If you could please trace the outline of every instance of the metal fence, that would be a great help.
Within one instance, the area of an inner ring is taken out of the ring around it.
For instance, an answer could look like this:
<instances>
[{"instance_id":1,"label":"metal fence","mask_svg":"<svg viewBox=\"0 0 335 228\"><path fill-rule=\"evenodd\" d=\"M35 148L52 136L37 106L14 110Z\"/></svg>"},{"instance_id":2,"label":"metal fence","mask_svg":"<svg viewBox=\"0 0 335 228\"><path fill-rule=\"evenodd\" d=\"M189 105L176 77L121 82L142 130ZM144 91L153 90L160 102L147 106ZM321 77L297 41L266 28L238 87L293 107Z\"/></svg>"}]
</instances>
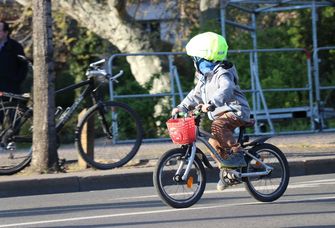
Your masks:
<instances>
[{"instance_id":1,"label":"metal fence","mask_svg":"<svg viewBox=\"0 0 335 228\"><path fill-rule=\"evenodd\" d=\"M310 129L306 132L312 131L315 129L313 117L313 96L312 87L311 64L310 54L304 49L300 48L283 48L279 49L267 49L245 50L231 51L232 54L248 53L250 60L251 90L246 90L246 92L250 92L252 96L252 114L255 121L255 134L259 134L268 133L272 134L277 133L291 133L290 131L282 132L276 132L273 122L274 120L285 119L290 119L302 116L309 118L310 122ZM284 88L266 88L264 89L261 83L259 72L259 63L255 61L254 54L269 53L283 53L285 52L295 52L302 53L306 58L306 83L304 87ZM280 92L296 92L298 91L307 93L308 99L308 103L304 103L297 107L275 108L268 108L268 103L265 97L267 93ZM269 131L265 132L260 127L262 122L266 121L266 122L270 129ZM297 131L293 132L297 134Z\"/></svg>"},{"instance_id":2,"label":"metal fence","mask_svg":"<svg viewBox=\"0 0 335 228\"><path fill-rule=\"evenodd\" d=\"M323 131L332 131L335 129L333 128L326 127L325 120L331 118L335 118L334 108L325 107L322 100L321 93L322 91L326 91L330 90L335 92L335 84L333 85L321 85L320 81L320 77L319 62L323 60L319 58L319 52L324 51L328 51L335 50L335 46L330 46L326 47L320 47L316 49L313 53L314 71L315 94L315 110L317 118L317 121L319 125L319 129ZM334 79L335 77L335 72L334 74Z\"/></svg>"},{"instance_id":3,"label":"metal fence","mask_svg":"<svg viewBox=\"0 0 335 228\"><path fill-rule=\"evenodd\" d=\"M323 121L325 116L324 113L325 109L321 109L318 102L320 99L320 91L325 90L334 89L335 86L320 86L319 82L318 73L315 68L314 74L312 74L312 69L311 54L304 49L300 48L283 48L279 49L268 49L234 50L228 52L232 55L240 55L244 54L249 55L250 63L250 80L251 88L243 91L251 96L252 115L256 122L254 129L254 135L267 134L292 134L306 132L322 131L325 130L329 131L334 129L324 129L316 124L318 120ZM258 70L259 64L255 62L255 53L283 53L288 52L300 53L306 57L306 63L304 67L306 68L306 83L304 87L286 88L269 88L263 89ZM171 97L171 106L175 108L177 97L181 100L188 91L182 91L178 70L174 63L174 59L176 55L185 55L185 52L154 52L150 53L129 53L115 54L110 57L108 63L108 69L109 73L113 73L114 61L117 58L131 56L165 56L168 60L170 80L170 92L166 93L148 94L115 94L114 87L112 80L109 85L110 93L110 99L113 100L123 98L163 97ZM266 97L266 93L280 92L282 93L297 91L306 93L309 101L298 107L274 108L268 108ZM309 119L309 129L302 131L276 131L272 121L283 119L293 119L303 117ZM315 52L332 49L333 47L322 47ZM270 130L264 131L261 127L262 123L268 126ZM335 113L333 109L327 109L328 113ZM313 75L314 77L314 87L313 84Z\"/></svg>"}]
</instances>

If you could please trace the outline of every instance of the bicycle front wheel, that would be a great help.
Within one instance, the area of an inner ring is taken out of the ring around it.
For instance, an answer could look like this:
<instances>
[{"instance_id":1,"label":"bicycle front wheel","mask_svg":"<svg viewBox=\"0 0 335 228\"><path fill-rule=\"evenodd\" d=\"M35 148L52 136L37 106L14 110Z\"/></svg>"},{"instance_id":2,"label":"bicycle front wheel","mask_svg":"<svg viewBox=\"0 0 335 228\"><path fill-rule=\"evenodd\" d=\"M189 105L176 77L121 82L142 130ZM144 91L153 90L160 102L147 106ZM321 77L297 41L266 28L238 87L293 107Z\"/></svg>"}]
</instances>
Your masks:
<instances>
[{"instance_id":1,"label":"bicycle front wheel","mask_svg":"<svg viewBox=\"0 0 335 228\"><path fill-rule=\"evenodd\" d=\"M159 196L163 202L172 207L177 208L184 208L189 207L196 203L201 197L205 189L206 183L206 175L204 167L200 159L196 155L194 160L190 171L186 180L181 180L189 160L185 156L185 150L181 148L177 148L168 151L160 158L154 171L153 180L154 185L157 191Z\"/></svg>"},{"instance_id":2,"label":"bicycle front wheel","mask_svg":"<svg viewBox=\"0 0 335 228\"><path fill-rule=\"evenodd\" d=\"M250 177L246 178L245 185L248 192L256 199L263 202L269 202L273 201L277 199L283 195L288 185L290 176L289 171L289 166L286 158L282 151L276 147L270 144L265 143L254 147L250 151L252 154L266 164L272 167L273 169L268 175L264 176L254 177ZM253 159L248 162L247 168L244 168L244 172L261 172L265 170L261 163Z\"/></svg>"},{"instance_id":3,"label":"bicycle front wheel","mask_svg":"<svg viewBox=\"0 0 335 228\"><path fill-rule=\"evenodd\" d=\"M143 134L142 126L138 116L127 104L110 101L94 105L88 110L78 124L76 132L76 142L79 153L84 160L92 167L103 170L116 168L124 165L132 159L137 153L142 142Z\"/></svg>"},{"instance_id":4,"label":"bicycle front wheel","mask_svg":"<svg viewBox=\"0 0 335 228\"><path fill-rule=\"evenodd\" d=\"M17 104L12 103L8 103L5 105L1 105L0 108L0 175L10 175L16 173L20 171L24 168L30 163L32 155L32 115L25 115L28 109Z\"/></svg>"}]
</instances>

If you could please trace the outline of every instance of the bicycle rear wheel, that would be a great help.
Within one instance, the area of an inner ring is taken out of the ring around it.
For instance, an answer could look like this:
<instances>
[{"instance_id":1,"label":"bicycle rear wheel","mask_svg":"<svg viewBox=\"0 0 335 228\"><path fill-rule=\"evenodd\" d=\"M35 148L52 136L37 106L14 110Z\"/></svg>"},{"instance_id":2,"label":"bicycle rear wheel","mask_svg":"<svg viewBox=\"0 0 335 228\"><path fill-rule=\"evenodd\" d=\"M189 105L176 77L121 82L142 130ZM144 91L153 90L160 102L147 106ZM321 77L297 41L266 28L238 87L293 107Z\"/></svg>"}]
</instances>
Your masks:
<instances>
[{"instance_id":1,"label":"bicycle rear wheel","mask_svg":"<svg viewBox=\"0 0 335 228\"><path fill-rule=\"evenodd\" d=\"M177 148L168 151L160 158L154 171L153 182L159 196L163 202L172 207L177 208L184 208L189 207L196 203L201 197L205 189L206 183L206 173L203 165L200 159L196 155L187 179L188 180L182 180L182 175L184 174L188 161L185 157L185 150L181 148ZM176 172L180 171L179 174Z\"/></svg>"},{"instance_id":2,"label":"bicycle rear wheel","mask_svg":"<svg viewBox=\"0 0 335 228\"><path fill-rule=\"evenodd\" d=\"M290 176L288 163L286 158L282 151L281 151L276 147L270 144L261 144L253 148L249 151L255 156L266 164L272 167L274 169L269 174L265 176L253 177L246 178L245 182L245 186L248 192L256 199L263 202L269 202L273 201L277 199L283 195L288 185ZM249 164L244 168L244 172L261 172L265 170L265 169L260 163L253 159L247 163Z\"/></svg>"},{"instance_id":3,"label":"bicycle rear wheel","mask_svg":"<svg viewBox=\"0 0 335 228\"><path fill-rule=\"evenodd\" d=\"M8 103L0 106L0 175L10 175L18 172L24 168L30 163L32 155L32 115L24 115L28 109L17 104L13 103Z\"/></svg>"},{"instance_id":4,"label":"bicycle rear wheel","mask_svg":"<svg viewBox=\"0 0 335 228\"><path fill-rule=\"evenodd\" d=\"M84 160L90 165L95 168L104 170L123 166L133 158L137 153L142 142L143 134L142 126L139 118L135 112L126 104L111 101L94 105L88 110L78 124L76 132L76 142L79 153ZM92 126L87 128L86 126Z\"/></svg>"}]
</instances>

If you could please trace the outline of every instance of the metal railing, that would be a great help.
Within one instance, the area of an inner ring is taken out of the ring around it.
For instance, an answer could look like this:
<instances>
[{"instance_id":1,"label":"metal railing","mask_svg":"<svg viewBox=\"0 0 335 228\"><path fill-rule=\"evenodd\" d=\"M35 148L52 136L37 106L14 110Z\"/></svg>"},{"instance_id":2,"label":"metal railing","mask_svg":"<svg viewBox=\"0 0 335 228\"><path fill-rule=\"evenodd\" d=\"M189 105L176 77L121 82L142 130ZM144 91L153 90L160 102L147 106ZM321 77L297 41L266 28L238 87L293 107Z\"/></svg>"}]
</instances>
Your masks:
<instances>
[{"instance_id":1,"label":"metal railing","mask_svg":"<svg viewBox=\"0 0 335 228\"><path fill-rule=\"evenodd\" d=\"M243 91L247 93L251 93L252 99L252 113L256 123L254 129L254 134L280 134L309 132L313 132L321 129L316 129L315 124L315 119L320 117L321 114L319 109L316 109L313 93L313 88L312 71L310 53L302 48L283 48L279 49L267 49L233 50L229 51L230 54L249 54L250 58L251 88ZM282 53L285 52L299 52L305 54L306 58L306 87L286 88L262 88L258 73L255 69L255 63L252 57L254 53ZM168 60L171 90L167 93L145 94L125 94L119 95L114 93L113 82L110 82L109 87L111 100L122 98L162 97L172 97L172 107L176 107L176 98L183 99L186 93L182 91L180 80L177 68L174 64L174 57L177 55L185 55L185 52L154 52L150 53L128 53L115 54L110 57L108 61L108 70L111 74L114 66L113 62L117 57L138 56L165 56ZM272 109L268 108L266 99L264 93L279 92L291 92L294 91L307 92L308 102L299 107L280 108ZM276 132L273 125L273 120L280 119L287 119L295 117L295 113L305 113L306 118L309 118L310 126L310 130L300 131L296 131ZM266 121L270 127L270 132L260 132L259 123L265 121ZM335 86L319 87L320 90L327 89L333 89ZM316 51L327 50L329 48L320 48ZM177 92L175 89L177 86Z\"/></svg>"},{"instance_id":2,"label":"metal railing","mask_svg":"<svg viewBox=\"0 0 335 228\"><path fill-rule=\"evenodd\" d=\"M184 97L183 91L182 90L180 81L176 66L174 64L174 56L179 55L184 55L187 53L183 52L152 52L150 53L128 53L115 54L110 57L108 61L108 67L107 69L108 73L112 74L113 66L114 66L113 62L117 57L140 56L167 56L168 60L169 72L171 89L170 93L143 94L127 95L115 95L114 92L113 82L111 80L109 84L110 98L112 100L119 98L128 98L151 97L160 97L171 96L172 98L172 106L176 106L176 96L178 94L181 101ZM176 95L175 89L175 82L176 84L178 89L178 93Z\"/></svg>"},{"instance_id":3,"label":"metal railing","mask_svg":"<svg viewBox=\"0 0 335 228\"><path fill-rule=\"evenodd\" d=\"M247 91L252 93L252 113L254 117L255 121L255 134L263 134L259 128L258 121L266 120L270 128L270 134L279 133L285 134L286 133L296 133L297 131L276 132L273 123L273 119L284 119L293 118L295 113L301 112L305 112L307 117L309 117L310 121L310 129L303 132L310 132L315 130L313 115L314 106L313 97L311 67L311 62L310 53L306 49L300 48L281 48L279 49L266 49L234 50L230 52L233 54L238 54L245 53L249 54L250 58L251 86L252 86L251 90ZM307 71L306 80L307 83L305 87L287 88L269 88L263 89L261 85L260 78L257 68L259 63L254 61L253 56L254 53L283 53L286 52L300 52L306 55L306 73ZM293 92L299 91L308 93L308 103L300 107L269 109L265 97L265 93L274 92ZM261 104L264 107L261 110Z\"/></svg>"},{"instance_id":4,"label":"metal railing","mask_svg":"<svg viewBox=\"0 0 335 228\"><path fill-rule=\"evenodd\" d=\"M333 113L329 115L331 116L329 117L335 117L335 115L333 112L333 110L325 108L322 103L321 98L321 91L330 90L335 90L335 85L327 86L323 86L320 84L320 80L319 75L320 75L319 68L319 61L320 61L318 53L321 51L326 51L335 50L335 46L329 46L325 47L320 47L316 49L313 53L314 69L314 74L315 92L315 96L316 108L315 112L317 113L317 121L319 122L320 126L320 130L325 131L331 131L335 130L334 128L329 128L325 129L325 118L326 118L325 114L328 112Z\"/></svg>"}]
</instances>

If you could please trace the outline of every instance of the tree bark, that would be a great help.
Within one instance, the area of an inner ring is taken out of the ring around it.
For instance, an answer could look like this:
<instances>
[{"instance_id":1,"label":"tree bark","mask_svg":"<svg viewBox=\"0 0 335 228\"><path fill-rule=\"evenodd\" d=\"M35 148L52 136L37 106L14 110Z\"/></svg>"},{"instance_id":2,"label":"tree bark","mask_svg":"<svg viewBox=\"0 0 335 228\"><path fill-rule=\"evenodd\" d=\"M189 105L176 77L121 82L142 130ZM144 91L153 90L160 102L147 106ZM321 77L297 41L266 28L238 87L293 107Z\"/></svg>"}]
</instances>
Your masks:
<instances>
[{"instance_id":1,"label":"tree bark","mask_svg":"<svg viewBox=\"0 0 335 228\"><path fill-rule=\"evenodd\" d=\"M200 3L200 13L201 11L200 20L200 27L205 29L206 31L210 29L217 28L215 27L220 28L220 20L219 22L220 16L220 0L201 0Z\"/></svg>"},{"instance_id":2,"label":"tree bark","mask_svg":"<svg viewBox=\"0 0 335 228\"><path fill-rule=\"evenodd\" d=\"M34 100L33 133L33 146L32 169L37 172L42 173L50 171L55 168L58 169L58 159L56 143L56 138L54 114L55 107L54 94L54 83L55 77L52 68L52 57L53 53L52 44L52 28L51 5L51 0L34 0L32 5L33 13L33 37L34 75L33 96Z\"/></svg>"},{"instance_id":3,"label":"tree bark","mask_svg":"<svg viewBox=\"0 0 335 228\"><path fill-rule=\"evenodd\" d=\"M58 1L53 1L53 6L56 10L60 10L76 20L78 23L97 34L101 37L108 40L114 45L123 53L132 53L153 52L149 37L134 23L127 20L127 15L125 7L127 1L113 0L103 1L89 0L60 0ZM150 81L154 75L160 75L160 78L154 78L151 93L154 93L166 91L169 87L169 78L167 73L162 73L162 64L160 59L156 56L135 56L127 57L132 73L139 84L144 85ZM31 0L15 0L23 5L27 5L31 4Z\"/></svg>"}]
</instances>

